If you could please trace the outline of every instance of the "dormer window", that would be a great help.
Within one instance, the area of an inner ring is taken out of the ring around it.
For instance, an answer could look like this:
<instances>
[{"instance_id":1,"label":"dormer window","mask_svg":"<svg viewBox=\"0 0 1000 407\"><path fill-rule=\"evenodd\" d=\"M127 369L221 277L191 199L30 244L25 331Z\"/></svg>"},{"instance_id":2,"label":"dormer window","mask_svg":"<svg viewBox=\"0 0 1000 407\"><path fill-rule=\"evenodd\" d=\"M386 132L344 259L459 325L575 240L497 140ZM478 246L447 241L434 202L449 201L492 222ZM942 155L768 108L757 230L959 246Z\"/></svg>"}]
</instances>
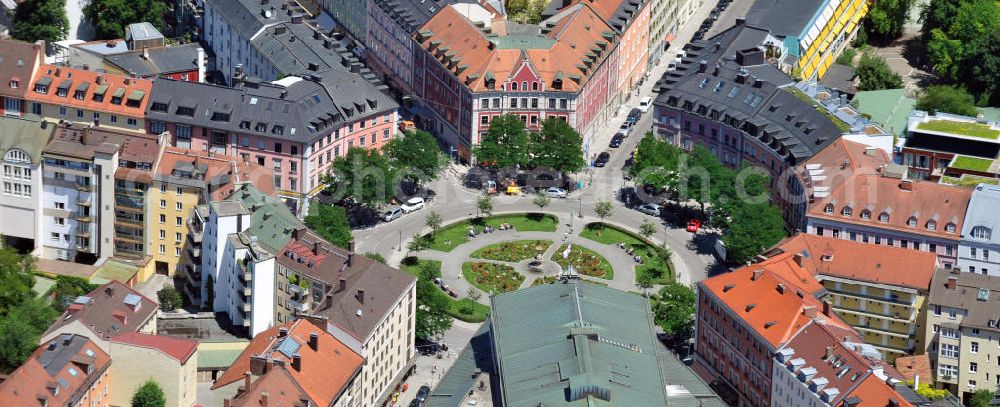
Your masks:
<instances>
[{"instance_id":1,"label":"dormer window","mask_svg":"<svg viewBox=\"0 0 1000 407\"><path fill-rule=\"evenodd\" d=\"M176 113L178 115L190 117L194 117L194 108L192 107L178 106Z\"/></svg>"},{"instance_id":2,"label":"dormer window","mask_svg":"<svg viewBox=\"0 0 1000 407\"><path fill-rule=\"evenodd\" d=\"M267 125L266 123L258 122L255 126L255 131L260 132L265 132L267 127Z\"/></svg>"},{"instance_id":3,"label":"dormer window","mask_svg":"<svg viewBox=\"0 0 1000 407\"><path fill-rule=\"evenodd\" d=\"M861 212L861 219L868 220L872 219L871 218L871 211L867 209L866 209Z\"/></svg>"},{"instance_id":4,"label":"dormer window","mask_svg":"<svg viewBox=\"0 0 1000 407\"><path fill-rule=\"evenodd\" d=\"M878 220L881 222L886 223L889 221L889 214L885 212L882 212L879 216Z\"/></svg>"},{"instance_id":5,"label":"dormer window","mask_svg":"<svg viewBox=\"0 0 1000 407\"><path fill-rule=\"evenodd\" d=\"M911 227L916 227L917 225L917 218L913 216L911 216L907 221L907 225Z\"/></svg>"},{"instance_id":6,"label":"dormer window","mask_svg":"<svg viewBox=\"0 0 1000 407\"><path fill-rule=\"evenodd\" d=\"M16 80L12 80L9 82L9 86L11 89L15 89L19 88L19 81L15 79Z\"/></svg>"},{"instance_id":7,"label":"dormer window","mask_svg":"<svg viewBox=\"0 0 1000 407\"><path fill-rule=\"evenodd\" d=\"M85 98L86 93L85 91L77 90L76 92L75 90L74 98L78 100L84 100Z\"/></svg>"},{"instance_id":8,"label":"dormer window","mask_svg":"<svg viewBox=\"0 0 1000 407\"><path fill-rule=\"evenodd\" d=\"M36 84L34 91L37 93L46 94L48 90L48 86L41 84Z\"/></svg>"},{"instance_id":9,"label":"dormer window","mask_svg":"<svg viewBox=\"0 0 1000 407\"><path fill-rule=\"evenodd\" d=\"M518 83L516 82L511 82L510 86L510 90L514 91L518 90Z\"/></svg>"},{"instance_id":10,"label":"dormer window","mask_svg":"<svg viewBox=\"0 0 1000 407\"><path fill-rule=\"evenodd\" d=\"M956 229L956 225L954 223L948 222L950 223L946 224L945 231L949 233L954 233Z\"/></svg>"},{"instance_id":11,"label":"dormer window","mask_svg":"<svg viewBox=\"0 0 1000 407\"><path fill-rule=\"evenodd\" d=\"M214 112L212 115L211 119L212 121L223 122L228 122L230 119L230 114L226 113L218 112Z\"/></svg>"},{"instance_id":12,"label":"dormer window","mask_svg":"<svg viewBox=\"0 0 1000 407\"><path fill-rule=\"evenodd\" d=\"M929 220L926 225L927 229L930 230L936 230L936 221L932 220Z\"/></svg>"},{"instance_id":13,"label":"dormer window","mask_svg":"<svg viewBox=\"0 0 1000 407\"><path fill-rule=\"evenodd\" d=\"M972 228L971 234L973 238L985 240L989 240L991 237L991 231L989 228L982 226L976 226Z\"/></svg>"},{"instance_id":14,"label":"dormer window","mask_svg":"<svg viewBox=\"0 0 1000 407\"><path fill-rule=\"evenodd\" d=\"M153 102L151 106L151 110L157 112L166 113L168 109L168 105L166 103L158 102Z\"/></svg>"},{"instance_id":15,"label":"dormer window","mask_svg":"<svg viewBox=\"0 0 1000 407\"><path fill-rule=\"evenodd\" d=\"M844 216L851 216L852 214L852 208L848 206L846 206L842 209L841 214Z\"/></svg>"},{"instance_id":16,"label":"dormer window","mask_svg":"<svg viewBox=\"0 0 1000 407\"><path fill-rule=\"evenodd\" d=\"M830 214L832 214L834 211L834 205L832 204L827 204L825 208L825 213Z\"/></svg>"}]
</instances>

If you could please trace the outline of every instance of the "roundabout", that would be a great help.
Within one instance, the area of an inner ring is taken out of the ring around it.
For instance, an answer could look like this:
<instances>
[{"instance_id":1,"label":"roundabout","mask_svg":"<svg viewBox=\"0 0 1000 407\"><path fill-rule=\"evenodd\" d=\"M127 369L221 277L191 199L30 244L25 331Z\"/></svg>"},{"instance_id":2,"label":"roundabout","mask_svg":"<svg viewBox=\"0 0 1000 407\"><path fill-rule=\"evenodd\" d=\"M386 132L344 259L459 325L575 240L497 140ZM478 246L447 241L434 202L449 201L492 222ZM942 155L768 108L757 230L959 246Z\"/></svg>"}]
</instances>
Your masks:
<instances>
[{"instance_id":1,"label":"roundabout","mask_svg":"<svg viewBox=\"0 0 1000 407\"><path fill-rule=\"evenodd\" d=\"M624 291L642 291L636 282L637 273L649 273L651 268L659 269L660 282L672 277L672 266L661 259L642 259L653 252L652 246L630 232L614 227L605 227L597 234L589 228L573 228L571 219L544 214L545 222L539 222L539 214L521 213L500 215L483 219L461 219L440 228L435 237L428 234L425 238L434 243L429 248L408 253L408 257L440 265L441 283L456 300L474 300L487 306L490 302L489 294L498 294L540 284L556 282L559 273L572 265L583 281L609 286ZM514 227L485 233L480 229L468 230L475 225L509 223ZM532 225L523 231L518 225Z\"/></svg>"}]
</instances>

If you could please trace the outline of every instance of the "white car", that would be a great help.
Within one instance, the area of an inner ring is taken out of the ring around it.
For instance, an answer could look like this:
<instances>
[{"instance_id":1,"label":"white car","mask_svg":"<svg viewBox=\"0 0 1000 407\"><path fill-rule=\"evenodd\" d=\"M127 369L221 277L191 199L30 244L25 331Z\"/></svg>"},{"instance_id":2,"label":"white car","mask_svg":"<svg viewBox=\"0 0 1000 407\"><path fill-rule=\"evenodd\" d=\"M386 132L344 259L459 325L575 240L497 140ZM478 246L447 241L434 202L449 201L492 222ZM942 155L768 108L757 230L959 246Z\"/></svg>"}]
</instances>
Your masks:
<instances>
[{"instance_id":1,"label":"white car","mask_svg":"<svg viewBox=\"0 0 1000 407\"><path fill-rule=\"evenodd\" d=\"M546 195L550 198L567 198L567 191L561 188L555 187L550 187L545 191Z\"/></svg>"},{"instance_id":2,"label":"white car","mask_svg":"<svg viewBox=\"0 0 1000 407\"><path fill-rule=\"evenodd\" d=\"M677 64L674 62L670 62L667 67L666 70L667 71L675 71L677 68Z\"/></svg>"},{"instance_id":3,"label":"white car","mask_svg":"<svg viewBox=\"0 0 1000 407\"><path fill-rule=\"evenodd\" d=\"M424 199L420 197L415 197L410 199L405 203L401 207L403 213L410 213L414 211L418 210L424 207L425 203Z\"/></svg>"},{"instance_id":4,"label":"white car","mask_svg":"<svg viewBox=\"0 0 1000 407\"><path fill-rule=\"evenodd\" d=\"M642 99L639 103L638 108L639 109L644 113L648 111L651 108L652 98L648 96Z\"/></svg>"}]
</instances>

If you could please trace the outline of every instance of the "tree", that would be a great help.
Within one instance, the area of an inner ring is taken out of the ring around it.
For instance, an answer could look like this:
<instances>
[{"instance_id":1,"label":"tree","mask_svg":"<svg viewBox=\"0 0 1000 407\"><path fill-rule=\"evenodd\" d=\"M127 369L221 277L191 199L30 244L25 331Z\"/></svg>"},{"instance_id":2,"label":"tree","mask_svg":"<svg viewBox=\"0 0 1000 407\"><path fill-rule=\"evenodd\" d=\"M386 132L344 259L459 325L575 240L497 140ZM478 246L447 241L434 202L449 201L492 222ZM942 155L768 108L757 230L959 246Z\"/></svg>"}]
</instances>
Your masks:
<instances>
[{"instance_id":1,"label":"tree","mask_svg":"<svg viewBox=\"0 0 1000 407\"><path fill-rule=\"evenodd\" d=\"M614 208L610 201L598 201L595 205L594 210L595 214L601 219L600 228L598 228L597 232L599 235L602 228L603 230L603 220L608 217L612 215Z\"/></svg>"},{"instance_id":2,"label":"tree","mask_svg":"<svg viewBox=\"0 0 1000 407\"><path fill-rule=\"evenodd\" d=\"M976 391L972 395L969 401L969 407L989 407L991 401L993 397L993 391L985 389L981 389Z\"/></svg>"},{"instance_id":3,"label":"tree","mask_svg":"<svg viewBox=\"0 0 1000 407\"><path fill-rule=\"evenodd\" d=\"M878 0L872 2L867 15L867 20L866 27L869 33L875 36L885 39L893 39L901 36L911 7L913 6L913 0Z\"/></svg>"},{"instance_id":4,"label":"tree","mask_svg":"<svg viewBox=\"0 0 1000 407\"><path fill-rule=\"evenodd\" d=\"M680 149L666 141L656 139L652 133L647 133L637 146L633 162L628 171L638 185L652 185L658 188L664 188L674 183L681 153Z\"/></svg>"},{"instance_id":5,"label":"tree","mask_svg":"<svg viewBox=\"0 0 1000 407\"><path fill-rule=\"evenodd\" d=\"M517 115L504 115L494 117L491 121L487 132L483 134L479 143L474 147L473 152L480 163L487 166L502 167L526 166L528 164L529 136L524 126L524 122Z\"/></svg>"},{"instance_id":6,"label":"tree","mask_svg":"<svg viewBox=\"0 0 1000 407\"><path fill-rule=\"evenodd\" d=\"M160 290L157 294L160 309L164 311L172 311L182 307L183 305L183 299L180 292L176 288L168 286Z\"/></svg>"},{"instance_id":7,"label":"tree","mask_svg":"<svg viewBox=\"0 0 1000 407\"><path fill-rule=\"evenodd\" d=\"M34 279L31 273L33 269L33 262L31 257L18 255L13 249L8 248L0 249L0 314L16 305L21 304L32 296L32 288Z\"/></svg>"},{"instance_id":8,"label":"tree","mask_svg":"<svg viewBox=\"0 0 1000 407\"><path fill-rule=\"evenodd\" d=\"M529 148L532 154L529 165L534 168L541 167L553 169L560 172L572 173L580 170L586 163L582 154L582 136L564 120L552 117L542 121L541 131L531 135Z\"/></svg>"},{"instance_id":9,"label":"tree","mask_svg":"<svg viewBox=\"0 0 1000 407\"><path fill-rule=\"evenodd\" d=\"M860 81L858 89L863 90L870 90L893 89L902 88L902 80L900 76L892 71L884 59L876 55L865 53L862 56L856 71Z\"/></svg>"},{"instance_id":10,"label":"tree","mask_svg":"<svg viewBox=\"0 0 1000 407\"><path fill-rule=\"evenodd\" d=\"M484 194L484 195L477 199L477 208L479 212L481 217L488 217L493 213L493 207L492 196Z\"/></svg>"},{"instance_id":11,"label":"tree","mask_svg":"<svg viewBox=\"0 0 1000 407\"><path fill-rule=\"evenodd\" d=\"M24 41L33 42L43 39L47 43L52 43L66 39L70 25L65 10L66 0L27 0L18 4L14 12L13 38Z\"/></svg>"},{"instance_id":12,"label":"tree","mask_svg":"<svg viewBox=\"0 0 1000 407\"><path fill-rule=\"evenodd\" d=\"M921 110L934 114L939 111L961 115L975 117L980 112L975 107L972 95L962 89L947 85L935 85L927 88L917 101L915 108Z\"/></svg>"},{"instance_id":13,"label":"tree","mask_svg":"<svg viewBox=\"0 0 1000 407\"><path fill-rule=\"evenodd\" d=\"M439 147L435 138L431 133L419 129L408 131L402 136L393 139L383 148L390 159L393 167L402 171L407 179L419 182L435 180L445 166L446 160Z\"/></svg>"},{"instance_id":14,"label":"tree","mask_svg":"<svg viewBox=\"0 0 1000 407\"><path fill-rule=\"evenodd\" d=\"M92 0L83 8L83 14L94 26L97 39L113 39L125 37L125 29L128 24L140 22L148 22L158 29L164 29L164 16L167 11L166 3L161 0Z\"/></svg>"},{"instance_id":15,"label":"tree","mask_svg":"<svg viewBox=\"0 0 1000 407\"><path fill-rule=\"evenodd\" d=\"M425 225L432 229L432 235L436 234L438 230L441 226L443 222L443 219L441 215L434 211L431 211L426 217L425 221Z\"/></svg>"},{"instance_id":16,"label":"tree","mask_svg":"<svg viewBox=\"0 0 1000 407\"><path fill-rule=\"evenodd\" d=\"M768 202L763 203L737 206L729 222L729 228L723 236L722 240L726 247L728 261L737 264L744 263L760 253L767 248L772 246L785 237L784 222L780 210Z\"/></svg>"},{"instance_id":17,"label":"tree","mask_svg":"<svg viewBox=\"0 0 1000 407\"><path fill-rule=\"evenodd\" d=\"M540 192L533 200L534 205L539 207L539 210L542 211L547 206L551 203L551 199L544 194Z\"/></svg>"},{"instance_id":18,"label":"tree","mask_svg":"<svg viewBox=\"0 0 1000 407\"><path fill-rule=\"evenodd\" d=\"M467 293L467 297L472 300L478 302L479 300L482 296L482 291L477 288L473 286L470 286Z\"/></svg>"},{"instance_id":19,"label":"tree","mask_svg":"<svg viewBox=\"0 0 1000 407\"><path fill-rule=\"evenodd\" d=\"M931 0L930 2L922 6L921 15L922 26L921 30L922 40L926 43L930 41L931 37L931 32L935 29L947 29L958 13L960 6L965 0Z\"/></svg>"},{"instance_id":20,"label":"tree","mask_svg":"<svg viewBox=\"0 0 1000 407\"><path fill-rule=\"evenodd\" d=\"M928 56L935 72L944 83L960 84L973 94L979 104L1000 103L1000 21L1000 3L993 0L933 0L924 11L923 39L926 43Z\"/></svg>"},{"instance_id":21,"label":"tree","mask_svg":"<svg viewBox=\"0 0 1000 407\"><path fill-rule=\"evenodd\" d=\"M315 211L305 217L304 221L307 226L329 242L340 247L347 247L352 239L351 229L347 216L346 209L340 206L321 204L315 204Z\"/></svg>"},{"instance_id":22,"label":"tree","mask_svg":"<svg viewBox=\"0 0 1000 407\"><path fill-rule=\"evenodd\" d=\"M149 379L139 387L133 396L131 402L131 407L165 407L166 403L166 399L163 391L155 380Z\"/></svg>"},{"instance_id":23,"label":"tree","mask_svg":"<svg viewBox=\"0 0 1000 407\"><path fill-rule=\"evenodd\" d=\"M54 306L57 311L61 312L65 310L66 306L76 298L80 296L85 295L99 287L95 284L91 284L88 280L77 277L60 275L56 276L56 283L47 294L53 296L54 300Z\"/></svg>"},{"instance_id":24,"label":"tree","mask_svg":"<svg viewBox=\"0 0 1000 407\"><path fill-rule=\"evenodd\" d=\"M647 290L654 286L653 280L653 276L648 273L638 273L636 277L636 285L643 289L643 296L648 296Z\"/></svg>"},{"instance_id":25,"label":"tree","mask_svg":"<svg viewBox=\"0 0 1000 407\"><path fill-rule=\"evenodd\" d=\"M22 302L11 307L0 310L0 373L7 373L14 370L24 362L38 346L38 342L41 335L58 315L57 311L50 306L41 298L28 297Z\"/></svg>"},{"instance_id":26,"label":"tree","mask_svg":"<svg viewBox=\"0 0 1000 407\"><path fill-rule=\"evenodd\" d=\"M659 292L660 300L653 306L654 322L668 334L677 334L689 331L692 327L696 298L694 291L687 286L671 280L661 288Z\"/></svg>"},{"instance_id":27,"label":"tree","mask_svg":"<svg viewBox=\"0 0 1000 407\"><path fill-rule=\"evenodd\" d=\"M420 268L417 279L416 290L417 294L415 324L415 336L422 338L428 338L440 335L450 328L453 322L447 311L450 305L450 299L434 284L433 279L438 275L428 263L424 263Z\"/></svg>"},{"instance_id":28,"label":"tree","mask_svg":"<svg viewBox=\"0 0 1000 407\"><path fill-rule=\"evenodd\" d=\"M324 178L324 182L328 184L335 196L352 197L358 202L369 204L384 203L394 196L396 173L390 165L390 160L378 150L370 150L358 147L348 149L345 155L334 160L330 167L333 174Z\"/></svg>"},{"instance_id":29,"label":"tree","mask_svg":"<svg viewBox=\"0 0 1000 407\"><path fill-rule=\"evenodd\" d=\"M639 234L645 238L648 239L654 234L656 233L656 227L649 219L645 219L642 223L639 228Z\"/></svg>"}]
</instances>

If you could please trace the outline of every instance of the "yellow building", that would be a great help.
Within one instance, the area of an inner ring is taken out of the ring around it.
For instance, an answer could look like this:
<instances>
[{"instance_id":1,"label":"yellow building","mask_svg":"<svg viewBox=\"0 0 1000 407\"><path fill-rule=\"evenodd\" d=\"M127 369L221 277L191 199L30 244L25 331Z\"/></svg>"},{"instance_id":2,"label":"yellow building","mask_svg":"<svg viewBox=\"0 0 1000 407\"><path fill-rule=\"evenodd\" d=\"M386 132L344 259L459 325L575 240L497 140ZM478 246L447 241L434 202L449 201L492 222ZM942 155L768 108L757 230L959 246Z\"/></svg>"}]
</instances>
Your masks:
<instances>
[{"instance_id":1,"label":"yellow building","mask_svg":"<svg viewBox=\"0 0 1000 407\"><path fill-rule=\"evenodd\" d=\"M757 0L747 13L747 23L752 26L768 29L773 36L782 40L785 51L784 62L790 65L793 75L803 79L820 79L853 38L859 26L859 22L868 12L868 0L802 0L790 2L777 2L770 0Z\"/></svg>"},{"instance_id":2,"label":"yellow building","mask_svg":"<svg viewBox=\"0 0 1000 407\"><path fill-rule=\"evenodd\" d=\"M195 405L197 390L197 373L198 359L196 351L199 343L193 340L167 336L138 333L127 333L112 338L110 342L110 354L113 361L110 370L110 379L114 384L109 396L111 406L130 406L132 396L148 380L155 381L163 391L167 407L189 407Z\"/></svg>"},{"instance_id":3,"label":"yellow building","mask_svg":"<svg viewBox=\"0 0 1000 407\"><path fill-rule=\"evenodd\" d=\"M175 159L185 156L176 152L166 151L157 172L154 176L153 184L149 191L149 224L152 230L147 234L150 244L149 252L153 259L156 273L170 276L174 276L179 265L184 264L189 250L197 250L197 246L188 239L188 220L192 210L201 202L205 187L204 179L199 179L197 170L181 160Z\"/></svg>"},{"instance_id":4,"label":"yellow building","mask_svg":"<svg viewBox=\"0 0 1000 407\"><path fill-rule=\"evenodd\" d=\"M803 267L811 272L827 291L823 299L840 318L857 329L865 342L879 349L885 360L892 362L898 357L923 352L924 330L919 328L926 317L926 302L931 280L937 264L935 254L893 247L885 247L829 237L801 234L781 242L767 254L794 253Z\"/></svg>"}]
</instances>

